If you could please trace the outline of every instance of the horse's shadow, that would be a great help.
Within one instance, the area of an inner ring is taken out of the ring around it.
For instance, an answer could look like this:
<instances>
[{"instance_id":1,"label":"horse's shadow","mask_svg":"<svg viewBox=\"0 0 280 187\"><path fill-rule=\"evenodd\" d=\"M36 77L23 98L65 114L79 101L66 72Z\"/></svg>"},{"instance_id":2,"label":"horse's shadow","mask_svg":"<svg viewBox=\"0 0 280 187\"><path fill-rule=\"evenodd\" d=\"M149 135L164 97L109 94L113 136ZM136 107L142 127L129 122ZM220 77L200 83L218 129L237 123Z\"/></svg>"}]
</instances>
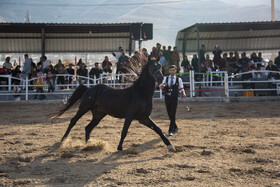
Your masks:
<instances>
[{"instance_id":1,"label":"horse's shadow","mask_svg":"<svg viewBox=\"0 0 280 187\"><path fill-rule=\"evenodd\" d=\"M48 151L45 153L37 156L30 162L23 166L15 166L14 170L9 170L5 171L5 168L12 166L11 162L13 162L19 158L17 157L13 157L8 160L4 163L0 165L0 168L4 168L2 172L6 173L9 178L14 179L14 185L17 179L24 180L19 183L34 185L31 180L39 180L44 181L39 185L63 185L77 183L80 185L84 185L88 184L118 168L119 166L131 164L136 163L142 163L151 160L151 158L147 159L141 159L141 154L151 149L156 144L161 141L160 137L159 139L154 139L141 145L137 145L137 147L128 148L127 150L108 153L105 153L109 155L99 161L98 159L87 159L75 161L70 160L77 155L86 154L99 155L101 150L97 151L86 151L75 149L70 151L72 155L68 156L58 157L45 161L46 158L52 158L57 152L61 151L61 143L56 143L48 147ZM128 157L134 157L131 159ZM137 159L133 158L137 157ZM133 170L134 168L130 168ZM121 161L119 160L124 159Z\"/></svg>"}]
</instances>

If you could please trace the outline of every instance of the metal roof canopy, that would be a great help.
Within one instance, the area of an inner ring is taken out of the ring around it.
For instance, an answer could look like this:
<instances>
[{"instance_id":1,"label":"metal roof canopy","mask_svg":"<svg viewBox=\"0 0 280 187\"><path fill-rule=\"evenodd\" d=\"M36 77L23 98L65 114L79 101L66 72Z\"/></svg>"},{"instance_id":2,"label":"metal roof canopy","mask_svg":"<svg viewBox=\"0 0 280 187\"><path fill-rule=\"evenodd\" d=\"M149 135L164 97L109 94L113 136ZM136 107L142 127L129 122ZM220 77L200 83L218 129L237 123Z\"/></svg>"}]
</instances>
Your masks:
<instances>
[{"instance_id":1,"label":"metal roof canopy","mask_svg":"<svg viewBox=\"0 0 280 187\"><path fill-rule=\"evenodd\" d=\"M143 23L130 23L108 24L72 24L66 23L64 24L60 23L0 23L0 53L40 53L43 55L46 53L75 53L84 52L88 53L97 52L109 52L117 50L119 46L121 46L130 53L135 49L135 41L132 37L132 26L139 25L143 26Z\"/></svg>"},{"instance_id":2,"label":"metal roof canopy","mask_svg":"<svg viewBox=\"0 0 280 187\"><path fill-rule=\"evenodd\" d=\"M183 52L184 57L186 52L198 52L200 48L200 44L204 44L207 51L212 51L215 45L219 45L223 51L242 51L265 50L280 50L280 21L273 22L251 22L229 23L198 23L179 31L177 35L176 42L176 46L178 47L178 51Z\"/></svg>"}]
</instances>

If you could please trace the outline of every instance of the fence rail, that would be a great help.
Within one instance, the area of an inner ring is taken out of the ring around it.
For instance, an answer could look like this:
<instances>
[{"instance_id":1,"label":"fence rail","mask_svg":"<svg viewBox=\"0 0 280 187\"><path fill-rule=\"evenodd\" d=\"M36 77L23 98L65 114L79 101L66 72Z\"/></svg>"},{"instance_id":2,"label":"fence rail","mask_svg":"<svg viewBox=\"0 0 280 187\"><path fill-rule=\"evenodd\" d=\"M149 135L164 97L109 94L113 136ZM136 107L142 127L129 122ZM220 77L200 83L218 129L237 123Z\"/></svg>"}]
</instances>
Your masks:
<instances>
[{"instance_id":1,"label":"fence rail","mask_svg":"<svg viewBox=\"0 0 280 187\"><path fill-rule=\"evenodd\" d=\"M206 92L211 94L211 96L222 97L229 97L238 95L242 96L244 92L249 91L256 92L256 95L267 95L273 92L275 96L280 94L280 80L278 79L280 76L280 72L276 71L268 71L262 70L260 71L253 71L230 75L230 77L226 71L218 71L203 73L198 73L191 71L181 74L186 92L188 93L189 97L197 97L203 95L207 96ZM132 83L125 82L125 77L132 75L130 74L122 74L102 73L99 78L93 77L95 78L80 76L75 76L67 74L56 74L54 83L55 87L55 92L51 93L47 93L48 85L47 81L44 82L43 88L44 93L36 93L34 82L39 78L35 77L30 79L27 77L23 78L13 77L10 75L0 75L0 96L25 96L25 100L29 100L31 95L70 95L79 84L79 80L82 79L84 85L90 87L97 84L105 84L112 87L126 87L132 84ZM156 89L155 97L162 99L163 95L162 90ZM65 81L65 84L58 83L58 77L64 77ZM20 92L14 92L19 86L22 91ZM46 79L46 74L42 76Z\"/></svg>"}]
</instances>

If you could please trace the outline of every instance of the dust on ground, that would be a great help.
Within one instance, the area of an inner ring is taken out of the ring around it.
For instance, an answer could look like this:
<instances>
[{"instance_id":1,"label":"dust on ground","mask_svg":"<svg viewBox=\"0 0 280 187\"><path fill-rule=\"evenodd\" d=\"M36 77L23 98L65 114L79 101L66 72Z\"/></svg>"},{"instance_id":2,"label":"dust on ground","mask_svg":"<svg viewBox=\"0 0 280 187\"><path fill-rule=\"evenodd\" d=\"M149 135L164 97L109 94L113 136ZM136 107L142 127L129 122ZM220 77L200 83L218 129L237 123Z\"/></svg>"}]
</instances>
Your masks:
<instances>
[{"instance_id":1,"label":"dust on ground","mask_svg":"<svg viewBox=\"0 0 280 187\"><path fill-rule=\"evenodd\" d=\"M71 132L68 139L60 145L59 141L65 132L71 118L78 108L69 111L54 123L46 116L59 107L60 103L1 103L0 108L1 113L0 132L0 186L44 185L49 186L280 186L280 117L279 110L280 102L211 103L189 103L190 111L186 111L186 102L179 103L177 111L177 124L180 129L178 133L169 138L178 151L170 152L155 132L137 122L133 122L123 145L124 151L118 153L117 149L124 120L106 116L92 132L90 141L85 145L85 126L92 120L90 112L80 119ZM166 134L169 124L164 102L155 100L151 117Z\"/></svg>"}]
</instances>

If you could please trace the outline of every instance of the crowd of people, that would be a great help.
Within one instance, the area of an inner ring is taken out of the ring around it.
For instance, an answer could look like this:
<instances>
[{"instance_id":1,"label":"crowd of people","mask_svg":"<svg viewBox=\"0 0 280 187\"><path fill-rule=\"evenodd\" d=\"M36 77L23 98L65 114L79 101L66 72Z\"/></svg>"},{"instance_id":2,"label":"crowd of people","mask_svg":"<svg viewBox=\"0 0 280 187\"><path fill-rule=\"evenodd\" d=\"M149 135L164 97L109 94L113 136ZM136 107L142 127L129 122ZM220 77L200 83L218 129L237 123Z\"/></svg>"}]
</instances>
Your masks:
<instances>
[{"instance_id":1,"label":"crowd of people","mask_svg":"<svg viewBox=\"0 0 280 187\"><path fill-rule=\"evenodd\" d=\"M129 66L129 59L138 59L140 55L147 59L150 58L156 58L162 66L163 75L169 75L169 66L176 65L177 73L182 72L187 72L191 70L198 72L227 71L229 75L246 71L264 69L272 71L279 71L280 67L280 50L274 61L270 60L265 68L261 52L257 53L254 52L248 57L245 51L241 55L236 51L234 52L224 53L217 44L213 49L212 54L213 58L211 59L209 54L206 53L205 45L202 45L198 54L194 54L190 61L186 55L181 62L180 57L176 46L172 48L171 46L163 46L158 42L155 47L154 46L149 54L146 48L144 48L140 51L135 51L134 55L130 58L122 47L119 47L117 52L112 52L112 54L116 59L116 73L127 73L127 66ZM0 70L0 75L12 75L12 77L16 77L19 79L12 79L12 85L22 85L23 89L25 84L24 81L27 77L30 79L36 77L35 81L30 82L39 93L43 91L43 86L46 82L48 86L48 92L54 92L56 83L60 85L72 83L75 72L73 65L75 64L65 64L60 60L54 65L48 60L46 56L42 56L36 64L32 59L25 53L23 67L17 66L13 67L10 57L6 57L3 67ZM106 55L101 63L96 62L89 72L89 70L81 58L76 65L78 66L76 73L77 77L81 77L76 80L81 84L88 80L84 77L96 78L98 79L102 73L113 73L113 64ZM279 79L279 74L277 73L268 74L269 78ZM0 78L0 82L7 81L6 77ZM38 77L46 77L42 79Z\"/></svg>"}]
</instances>

